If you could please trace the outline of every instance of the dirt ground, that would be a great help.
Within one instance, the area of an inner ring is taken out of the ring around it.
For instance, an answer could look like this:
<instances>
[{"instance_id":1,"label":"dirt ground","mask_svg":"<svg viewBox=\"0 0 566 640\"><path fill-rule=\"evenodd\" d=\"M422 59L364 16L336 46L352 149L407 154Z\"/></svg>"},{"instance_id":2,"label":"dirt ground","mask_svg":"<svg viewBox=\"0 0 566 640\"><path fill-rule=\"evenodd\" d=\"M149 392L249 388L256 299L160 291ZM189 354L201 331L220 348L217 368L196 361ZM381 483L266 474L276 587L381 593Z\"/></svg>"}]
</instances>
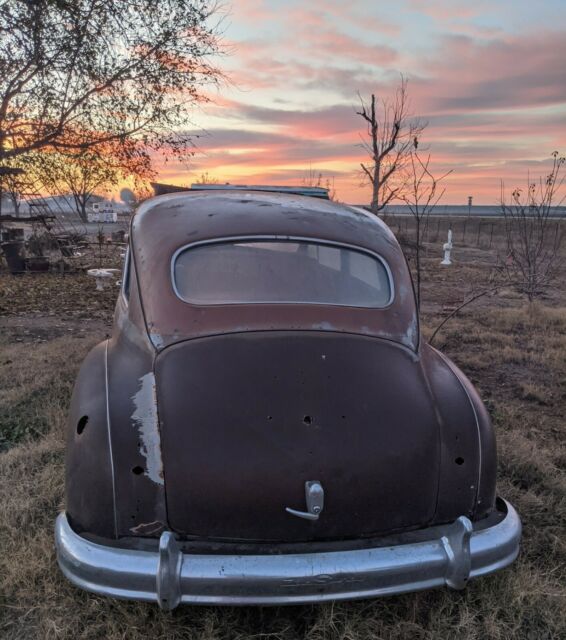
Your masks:
<instances>
[{"instance_id":1,"label":"dirt ground","mask_svg":"<svg viewBox=\"0 0 566 640\"><path fill-rule=\"evenodd\" d=\"M201 638L205 640L230 638L309 639L508 639L546 640L566 638L566 454L564 417L566 413L566 293L563 279L546 297L529 307L520 294L508 288L479 300L447 323L435 343L476 383L492 417L497 432L499 455L498 492L516 505L524 523L524 537L520 558L509 570L472 582L464 592L440 590L359 602L285 608L180 607L170 614L153 605L117 601L88 594L70 586L57 569L53 545L53 521L63 505L63 434L71 387L83 356L109 332L117 288L96 292L92 280L83 275L39 274L13 277L2 271L0 277L0 635L2 639L76 639ZM439 245L433 245L426 258L422 317L425 336L461 302L466 292L486 281L494 258L494 247L456 246L454 266L441 268Z\"/></svg>"}]
</instances>

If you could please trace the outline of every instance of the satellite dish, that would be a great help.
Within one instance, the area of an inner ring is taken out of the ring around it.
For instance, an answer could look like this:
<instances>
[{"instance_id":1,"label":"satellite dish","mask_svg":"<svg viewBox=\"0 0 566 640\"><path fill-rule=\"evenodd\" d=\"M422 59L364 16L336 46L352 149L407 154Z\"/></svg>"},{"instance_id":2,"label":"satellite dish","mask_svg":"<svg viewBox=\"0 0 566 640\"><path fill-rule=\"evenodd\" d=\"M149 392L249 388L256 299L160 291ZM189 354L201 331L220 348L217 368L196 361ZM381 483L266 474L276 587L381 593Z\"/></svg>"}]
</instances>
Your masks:
<instances>
[{"instance_id":1,"label":"satellite dish","mask_svg":"<svg viewBox=\"0 0 566 640\"><path fill-rule=\"evenodd\" d=\"M128 188L123 188L120 192L120 197L121 201L129 205L134 205L137 201L136 196L132 190Z\"/></svg>"}]
</instances>

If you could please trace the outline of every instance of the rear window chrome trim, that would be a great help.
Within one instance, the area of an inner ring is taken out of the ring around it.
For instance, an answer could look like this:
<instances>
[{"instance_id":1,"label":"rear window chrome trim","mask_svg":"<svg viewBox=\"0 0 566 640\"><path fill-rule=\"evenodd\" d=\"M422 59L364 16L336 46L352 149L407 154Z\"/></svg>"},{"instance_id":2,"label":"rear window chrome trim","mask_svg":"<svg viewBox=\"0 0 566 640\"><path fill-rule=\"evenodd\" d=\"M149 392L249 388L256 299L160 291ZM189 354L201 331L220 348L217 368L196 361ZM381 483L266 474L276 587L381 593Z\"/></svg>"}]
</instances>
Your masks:
<instances>
[{"instance_id":1,"label":"rear window chrome trim","mask_svg":"<svg viewBox=\"0 0 566 640\"><path fill-rule=\"evenodd\" d=\"M396 295L393 276L389 264L382 256L368 249L347 243L327 240L315 237L309 237L290 235L263 235L252 235L230 236L198 241L183 245L174 252L170 264L170 274L171 284L176 297L184 303L198 308L211 307L262 305L286 305L336 307L363 309L370 311L378 310L380 311L388 309L394 301ZM222 302L211 304L199 304L183 298L178 290L175 275L175 264L180 254L188 250L201 246L217 244L223 244L241 241L257 242L270 241L307 242L320 245L353 250L370 256L380 262L384 268L388 279L390 294L387 303L381 306L360 306L335 303L303 302L293 301L276 301Z\"/></svg>"}]
</instances>

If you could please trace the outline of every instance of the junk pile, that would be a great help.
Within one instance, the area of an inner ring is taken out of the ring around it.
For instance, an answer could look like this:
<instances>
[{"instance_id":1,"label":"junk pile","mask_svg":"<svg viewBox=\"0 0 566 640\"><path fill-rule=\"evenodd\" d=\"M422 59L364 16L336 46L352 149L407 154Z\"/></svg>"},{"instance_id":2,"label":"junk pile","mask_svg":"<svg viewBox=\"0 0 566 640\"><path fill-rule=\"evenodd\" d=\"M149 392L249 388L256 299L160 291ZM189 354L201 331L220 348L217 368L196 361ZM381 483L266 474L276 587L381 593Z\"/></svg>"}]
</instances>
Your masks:
<instances>
[{"instance_id":1,"label":"junk pile","mask_svg":"<svg viewBox=\"0 0 566 640\"><path fill-rule=\"evenodd\" d=\"M11 274L15 275L27 272L68 271L87 271L93 268L114 267L120 264L126 245L125 229L116 229L107 237L103 224L117 222L118 217L112 206L99 202L92 202L92 211L87 214L87 222L83 221L74 208L72 197L63 195L48 197L42 194L46 191L36 178L12 167L0 166L0 264L3 257ZM4 177L13 175L16 170L18 190L17 197L6 189L6 199L2 200L2 181ZM94 237L91 220L98 222L98 234ZM128 220L121 219L122 224Z\"/></svg>"},{"instance_id":2,"label":"junk pile","mask_svg":"<svg viewBox=\"0 0 566 640\"><path fill-rule=\"evenodd\" d=\"M71 258L78 258L83 254L79 251L87 245L86 238L83 234L66 234L62 236L55 234L44 228L37 228L38 221L28 219L24 222L7 221L4 215L0 231L0 247L10 273L15 275L27 272L46 272L52 269L68 271L72 269Z\"/></svg>"}]
</instances>

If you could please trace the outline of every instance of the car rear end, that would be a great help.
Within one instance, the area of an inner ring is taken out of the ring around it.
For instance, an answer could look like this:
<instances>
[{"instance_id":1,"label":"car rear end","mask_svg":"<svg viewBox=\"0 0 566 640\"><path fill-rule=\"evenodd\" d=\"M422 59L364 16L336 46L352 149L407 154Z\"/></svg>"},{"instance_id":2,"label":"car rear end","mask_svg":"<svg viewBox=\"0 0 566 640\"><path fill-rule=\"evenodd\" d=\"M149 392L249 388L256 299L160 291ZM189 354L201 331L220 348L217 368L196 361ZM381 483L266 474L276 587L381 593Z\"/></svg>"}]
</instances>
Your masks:
<instances>
[{"instance_id":1,"label":"car rear end","mask_svg":"<svg viewBox=\"0 0 566 640\"><path fill-rule=\"evenodd\" d=\"M409 273L399 248L389 231L358 213L333 209L336 205L324 203L313 221L291 207L271 226L258 216L251 225L242 214L224 236L213 228L199 238L164 236L155 216L142 216L132 229L133 252L147 332L155 350L152 368L140 382L150 386L154 405L148 414L157 423L160 483L163 489L165 514L159 530L140 539L118 531L112 544L76 532L62 514L57 525L58 561L69 578L84 588L119 597L156 601L165 609L182 602L216 604L284 604L376 596L444 585L461 589L469 578L494 571L512 562L518 551L521 524L511 505L494 499L494 482L482 473L482 437L476 409L457 372L448 371L441 359L420 343L416 310ZM200 205L196 221L218 215L216 209ZM164 210L161 225L177 216L173 199ZM228 203L247 212L245 199ZM444 379L445 397L435 387ZM332 225L325 219L335 212Z\"/></svg>"}]
</instances>

